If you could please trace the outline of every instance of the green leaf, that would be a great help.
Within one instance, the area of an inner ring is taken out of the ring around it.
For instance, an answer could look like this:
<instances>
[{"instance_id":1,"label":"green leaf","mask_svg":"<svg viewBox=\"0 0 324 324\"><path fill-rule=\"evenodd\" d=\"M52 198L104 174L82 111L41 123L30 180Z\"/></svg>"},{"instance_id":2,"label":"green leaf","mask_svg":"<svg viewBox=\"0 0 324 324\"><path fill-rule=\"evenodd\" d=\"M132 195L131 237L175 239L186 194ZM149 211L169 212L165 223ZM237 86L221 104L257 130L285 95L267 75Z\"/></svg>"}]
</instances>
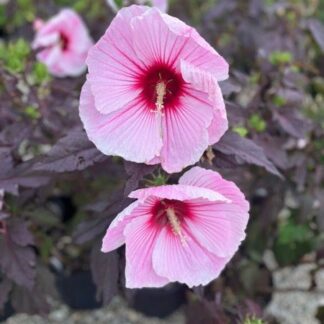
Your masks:
<instances>
[{"instance_id":1,"label":"green leaf","mask_svg":"<svg viewBox=\"0 0 324 324\"><path fill-rule=\"evenodd\" d=\"M315 242L313 233L308 225L302 224L296 224L291 218L288 221L280 225L278 231L278 236L275 242L274 247L274 252L277 260L281 266L292 264L299 261L299 260L304 254L308 253L313 250Z\"/></svg>"},{"instance_id":2,"label":"green leaf","mask_svg":"<svg viewBox=\"0 0 324 324\"><path fill-rule=\"evenodd\" d=\"M265 322L261 319L259 319L253 316L254 317L249 317L244 320L244 324L265 324Z\"/></svg>"},{"instance_id":3,"label":"green leaf","mask_svg":"<svg viewBox=\"0 0 324 324\"><path fill-rule=\"evenodd\" d=\"M250 127L258 132L263 132L266 128L266 124L265 120L261 118L262 117L257 114L254 114L249 118L248 123Z\"/></svg>"},{"instance_id":4,"label":"green leaf","mask_svg":"<svg viewBox=\"0 0 324 324\"><path fill-rule=\"evenodd\" d=\"M232 131L238 134L242 137L246 137L248 133L247 127L246 129L244 126L235 126L235 128L234 126L232 130L234 130Z\"/></svg>"},{"instance_id":5,"label":"green leaf","mask_svg":"<svg viewBox=\"0 0 324 324\"><path fill-rule=\"evenodd\" d=\"M285 51L275 51L269 54L269 61L274 65L280 65L292 63L293 59L293 56L291 52Z\"/></svg>"},{"instance_id":6,"label":"green leaf","mask_svg":"<svg viewBox=\"0 0 324 324\"><path fill-rule=\"evenodd\" d=\"M36 119L40 118L40 113L37 107L30 105L25 108L24 112L28 117L32 119Z\"/></svg>"},{"instance_id":7,"label":"green leaf","mask_svg":"<svg viewBox=\"0 0 324 324\"><path fill-rule=\"evenodd\" d=\"M17 73L21 72L25 69L26 61L31 51L29 44L23 39L19 39L15 42L11 42L8 44L0 44L0 59L4 61L4 65L9 71L13 73Z\"/></svg>"},{"instance_id":8,"label":"green leaf","mask_svg":"<svg viewBox=\"0 0 324 324\"><path fill-rule=\"evenodd\" d=\"M48 72L47 67L43 64L39 62L36 62L33 67L32 74L35 83L39 85L45 83L50 80L50 76Z\"/></svg>"},{"instance_id":9,"label":"green leaf","mask_svg":"<svg viewBox=\"0 0 324 324\"><path fill-rule=\"evenodd\" d=\"M26 58L29 54L31 50L29 44L24 39L20 38L13 44L12 49L13 50L15 55L20 58L22 59Z\"/></svg>"},{"instance_id":10,"label":"green leaf","mask_svg":"<svg viewBox=\"0 0 324 324\"><path fill-rule=\"evenodd\" d=\"M286 99L283 97L279 95L275 95L272 99L273 104L274 104L279 107L281 107L285 105L286 103Z\"/></svg>"}]
</instances>

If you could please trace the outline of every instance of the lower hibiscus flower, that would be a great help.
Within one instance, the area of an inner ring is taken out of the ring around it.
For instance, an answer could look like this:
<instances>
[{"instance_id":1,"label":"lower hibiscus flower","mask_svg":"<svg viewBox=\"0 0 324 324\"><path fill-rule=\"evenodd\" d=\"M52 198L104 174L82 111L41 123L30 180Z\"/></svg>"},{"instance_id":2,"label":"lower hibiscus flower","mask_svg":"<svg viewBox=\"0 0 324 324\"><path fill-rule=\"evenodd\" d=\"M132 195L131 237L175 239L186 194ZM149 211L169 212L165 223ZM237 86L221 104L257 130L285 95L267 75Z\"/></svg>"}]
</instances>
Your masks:
<instances>
[{"instance_id":1,"label":"lower hibiscus flower","mask_svg":"<svg viewBox=\"0 0 324 324\"><path fill-rule=\"evenodd\" d=\"M223 179L217 172L194 167L181 177L178 185L169 185L137 190L131 193L129 197L137 199L117 216L108 229L103 241L102 252L109 252L126 243L126 284L127 288L160 287L168 283L177 281L192 286L204 285L217 278L229 260L233 257L245 235L245 230L248 220L249 204L242 193L234 183Z\"/></svg>"}]
</instances>

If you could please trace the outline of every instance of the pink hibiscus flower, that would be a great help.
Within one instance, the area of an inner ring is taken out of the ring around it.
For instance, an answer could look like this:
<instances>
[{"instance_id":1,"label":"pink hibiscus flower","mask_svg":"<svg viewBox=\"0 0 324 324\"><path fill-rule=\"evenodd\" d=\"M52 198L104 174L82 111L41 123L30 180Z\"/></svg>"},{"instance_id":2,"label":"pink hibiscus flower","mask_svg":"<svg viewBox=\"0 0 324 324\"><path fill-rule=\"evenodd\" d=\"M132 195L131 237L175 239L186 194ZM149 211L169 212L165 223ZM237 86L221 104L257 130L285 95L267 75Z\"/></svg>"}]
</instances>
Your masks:
<instances>
[{"instance_id":1,"label":"pink hibiscus flower","mask_svg":"<svg viewBox=\"0 0 324 324\"><path fill-rule=\"evenodd\" d=\"M174 17L162 13L158 9L141 6L133 6L120 10L105 34L89 52L87 60L89 73L80 97L80 115L89 138L104 154L121 156L127 160L139 163L156 164L161 163L162 167L169 173L181 171L185 167L198 161L207 147L217 142L227 129L228 125L224 103L218 81L228 78L228 64L195 30Z\"/></svg>"},{"instance_id":2,"label":"pink hibiscus flower","mask_svg":"<svg viewBox=\"0 0 324 324\"><path fill-rule=\"evenodd\" d=\"M130 288L153 287L160 287L170 282L177 281L192 286L204 285L219 276L228 261L233 257L245 235L245 230L248 220L249 203L245 200L244 196L234 183L223 179L217 172L194 167L183 175L179 181L179 185L168 185L138 190L131 193L129 197L137 199L117 216L108 229L103 241L102 252L109 252L126 243L126 286Z\"/></svg>"},{"instance_id":3,"label":"pink hibiscus flower","mask_svg":"<svg viewBox=\"0 0 324 324\"><path fill-rule=\"evenodd\" d=\"M89 49L93 44L91 37L89 35L87 28L78 14L70 9L64 9L57 15L51 18L48 22L44 22L38 18L34 23L34 27L37 32L32 45L35 50L38 50L37 59L46 65L50 73L57 77L72 76L77 76L85 72L86 68L85 60Z\"/></svg>"},{"instance_id":4,"label":"pink hibiscus flower","mask_svg":"<svg viewBox=\"0 0 324 324\"><path fill-rule=\"evenodd\" d=\"M136 0L132 2L141 5L151 5L159 9L163 12L167 12L168 8L168 1L166 0ZM116 0L106 0L107 3L113 11L117 12L120 8L116 3ZM130 5L132 1L127 0L123 0L122 2L122 6L124 7Z\"/></svg>"}]
</instances>

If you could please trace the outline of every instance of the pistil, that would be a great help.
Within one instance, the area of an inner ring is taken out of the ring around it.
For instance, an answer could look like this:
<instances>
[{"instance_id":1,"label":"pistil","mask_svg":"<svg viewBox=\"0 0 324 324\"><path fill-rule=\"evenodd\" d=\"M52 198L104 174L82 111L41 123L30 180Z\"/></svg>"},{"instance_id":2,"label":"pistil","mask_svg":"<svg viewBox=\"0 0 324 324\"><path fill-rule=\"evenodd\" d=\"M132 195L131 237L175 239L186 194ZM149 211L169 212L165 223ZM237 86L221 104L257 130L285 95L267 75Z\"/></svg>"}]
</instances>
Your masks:
<instances>
[{"instance_id":1,"label":"pistil","mask_svg":"<svg viewBox=\"0 0 324 324\"><path fill-rule=\"evenodd\" d=\"M164 100L167 92L167 88L165 82L163 81L159 81L161 82L158 82L155 89L156 91L156 97L157 95L155 106L156 104L156 111L155 111L158 121L159 126L159 130L161 138L163 137L162 122L163 113L164 105Z\"/></svg>"},{"instance_id":2,"label":"pistil","mask_svg":"<svg viewBox=\"0 0 324 324\"><path fill-rule=\"evenodd\" d=\"M182 245L186 245L187 243L185 237L182 232L181 229L181 225L180 221L175 212L173 208L169 207L166 210L166 214L169 222L171 226L172 230L175 235L179 236Z\"/></svg>"}]
</instances>

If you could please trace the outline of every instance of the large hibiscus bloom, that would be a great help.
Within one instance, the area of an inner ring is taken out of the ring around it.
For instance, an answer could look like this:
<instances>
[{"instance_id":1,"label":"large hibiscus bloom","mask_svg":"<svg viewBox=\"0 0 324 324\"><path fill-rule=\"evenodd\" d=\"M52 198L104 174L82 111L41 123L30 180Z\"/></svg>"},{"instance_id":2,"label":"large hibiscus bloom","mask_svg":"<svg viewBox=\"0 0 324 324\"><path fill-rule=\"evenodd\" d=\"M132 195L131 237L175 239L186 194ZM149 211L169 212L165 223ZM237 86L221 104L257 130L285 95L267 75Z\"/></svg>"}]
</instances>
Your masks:
<instances>
[{"instance_id":1,"label":"large hibiscus bloom","mask_svg":"<svg viewBox=\"0 0 324 324\"><path fill-rule=\"evenodd\" d=\"M192 286L204 285L219 276L228 261L233 257L245 235L245 230L248 219L249 204L234 183L223 179L217 172L194 167L181 177L178 185L168 185L138 190L131 193L129 197L137 199L116 217L109 227L103 240L102 251L107 253L126 243L126 286L130 288L153 287L160 287L170 282L177 281Z\"/></svg>"},{"instance_id":2,"label":"large hibiscus bloom","mask_svg":"<svg viewBox=\"0 0 324 324\"><path fill-rule=\"evenodd\" d=\"M39 19L35 21L34 26L36 33L35 38L32 45L34 49L38 51L37 55L37 59L46 65L51 74L58 77L73 76L77 76L85 72L86 68L85 62L89 48L93 45L93 43L86 26L79 15L74 11L70 9L63 9L60 13L45 22Z\"/></svg>"},{"instance_id":3,"label":"large hibiscus bloom","mask_svg":"<svg viewBox=\"0 0 324 324\"><path fill-rule=\"evenodd\" d=\"M140 163L154 164L161 163L162 167L169 173L181 171L185 167L198 161L207 147L218 141L227 129L228 125L224 103L218 81L228 78L228 64L196 31L179 20L156 9L142 6L133 6L120 10L105 34L89 52L87 60L89 73L81 94L80 105L80 115L89 138L104 154L121 156L127 160Z\"/></svg>"}]
</instances>

